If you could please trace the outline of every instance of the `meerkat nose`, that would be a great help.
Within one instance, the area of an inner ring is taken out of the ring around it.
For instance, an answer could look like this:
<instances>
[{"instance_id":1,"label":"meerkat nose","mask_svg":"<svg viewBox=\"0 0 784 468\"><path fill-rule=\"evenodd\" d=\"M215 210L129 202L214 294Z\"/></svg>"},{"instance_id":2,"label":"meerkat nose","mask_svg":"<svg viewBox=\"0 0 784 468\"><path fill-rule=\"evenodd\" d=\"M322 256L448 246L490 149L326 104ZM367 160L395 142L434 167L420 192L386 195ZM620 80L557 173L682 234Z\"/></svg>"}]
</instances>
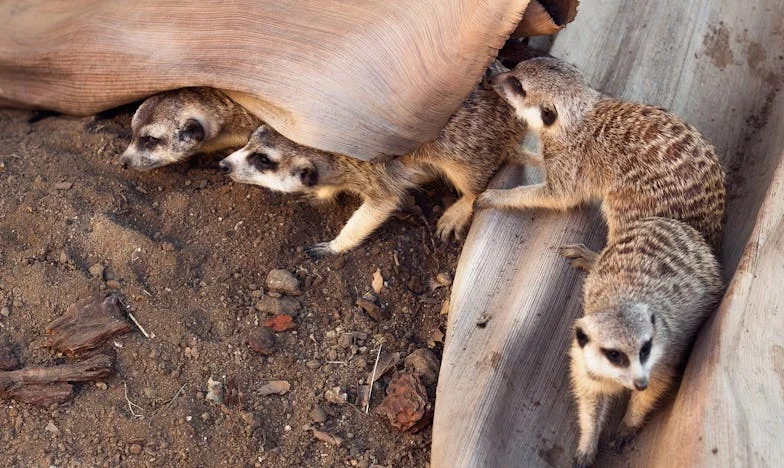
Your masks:
<instances>
[{"instance_id":1,"label":"meerkat nose","mask_svg":"<svg viewBox=\"0 0 784 468\"><path fill-rule=\"evenodd\" d=\"M640 391L647 389L648 384L648 380L644 378L637 378L639 379L634 379L634 385L637 390Z\"/></svg>"},{"instance_id":2,"label":"meerkat nose","mask_svg":"<svg viewBox=\"0 0 784 468\"><path fill-rule=\"evenodd\" d=\"M129 165L129 161L125 160L123 160L120 162L120 166L124 169L128 169Z\"/></svg>"},{"instance_id":3,"label":"meerkat nose","mask_svg":"<svg viewBox=\"0 0 784 468\"><path fill-rule=\"evenodd\" d=\"M232 170L232 165L224 160L219 163L219 167L224 174L229 174Z\"/></svg>"}]
</instances>

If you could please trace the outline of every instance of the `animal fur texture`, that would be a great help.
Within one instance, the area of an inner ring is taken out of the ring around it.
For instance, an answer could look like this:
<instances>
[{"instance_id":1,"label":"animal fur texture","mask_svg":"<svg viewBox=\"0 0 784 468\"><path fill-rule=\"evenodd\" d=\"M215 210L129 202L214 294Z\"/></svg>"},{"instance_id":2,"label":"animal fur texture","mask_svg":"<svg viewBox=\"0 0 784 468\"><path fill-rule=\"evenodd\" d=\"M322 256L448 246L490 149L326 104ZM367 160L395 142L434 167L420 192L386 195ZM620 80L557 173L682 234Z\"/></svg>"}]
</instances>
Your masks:
<instances>
[{"instance_id":1,"label":"animal fur texture","mask_svg":"<svg viewBox=\"0 0 784 468\"><path fill-rule=\"evenodd\" d=\"M137 110L132 119L132 140L127 149L120 158L120 164L125 168L129 167L138 170L147 170L182 161L198 153L208 153L230 148L238 148L245 145L251 132L260 125L261 121L220 91L212 88L183 88L154 95L145 100Z\"/></svg>"},{"instance_id":2,"label":"animal fur texture","mask_svg":"<svg viewBox=\"0 0 784 468\"><path fill-rule=\"evenodd\" d=\"M439 220L437 228L442 239L446 239L453 233L459 237L470 221L476 196L484 190L492 176L505 160L518 160L519 144L525 133L525 124L514 118L508 105L487 85L480 84L451 118L435 140L422 146L415 152L390 161L368 162L337 154L324 152L292 142L267 126L263 126L253 133L247 145L222 161L221 166L235 181L263 186L274 191L308 193L322 199L329 198L341 192L350 192L360 196L363 202L335 239L307 248L308 253L315 256L345 252L357 246L396 211L409 190L439 177L451 183L462 196L445 211Z\"/></svg>"},{"instance_id":3,"label":"animal fur texture","mask_svg":"<svg viewBox=\"0 0 784 468\"><path fill-rule=\"evenodd\" d=\"M546 181L542 184L518 187L506 190L488 190L478 198L478 206L515 209L544 208L564 210L589 202L600 201L608 227L608 242L612 243L624 225L644 217L659 216L682 220L701 232L716 250L721 240L726 193L724 172L712 147L696 129L664 109L610 98L591 88L573 66L554 58L536 58L519 63L512 71L495 76L491 84L513 109L515 114L540 140L541 154L527 154L528 161L544 168Z\"/></svg>"},{"instance_id":4,"label":"animal fur texture","mask_svg":"<svg viewBox=\"0 0 784 468\"><path fill-rule=\"evenodd\" d=\"M577 466L586 466L594 460L600 436L606 423L612 400L626 392L631 394L618 440L621 444L639 429L662 396L670 390L681 371L697 331L715 306L722 289L719 265L709 246L698 232L687 224L673 219L653 217L634 221L620 227L612 240L599 255L581 246L565 246L560 253L589 272L584 285L584 316L576 321L574 328L575 336L570 349L572 389L577 403L580 435L576 459Z\"/></svg>"}]
</instances>

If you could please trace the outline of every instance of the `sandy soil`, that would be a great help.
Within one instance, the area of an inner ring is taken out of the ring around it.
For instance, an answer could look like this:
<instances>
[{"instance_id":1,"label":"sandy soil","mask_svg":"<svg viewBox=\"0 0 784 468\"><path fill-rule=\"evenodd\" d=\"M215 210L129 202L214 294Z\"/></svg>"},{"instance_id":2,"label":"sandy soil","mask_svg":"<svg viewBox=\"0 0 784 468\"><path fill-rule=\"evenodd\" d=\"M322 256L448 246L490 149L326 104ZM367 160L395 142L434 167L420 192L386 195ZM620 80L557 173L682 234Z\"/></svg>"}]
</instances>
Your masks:
<instances>
[{"instance_id":1,"label":"sandy soil","mask_svg":"<svg viewBox=\"0 0 784 468\"><path fill-rule=\"evenodd\" d=\"M457 243L444 245L435 238L432 227L451 195L441 188L415 193L414 215L391 220L361 247L343 257L314 261L302 254L302 246L332 238L358 204L351 198L335 205L317 206L296 197L268 193L261 188L231 183L217 171L217 157L203 157L188 163L145 173L122 171L116 161L129 139L130 107L116 114L99 118L48 117L31 123L32 112L0 110L0 308L0 337L9 340L24 366L56 364L67 360L38 345L48 324L74 302L118 288L142 325L156 336L148 340L137 331L114 339L106 348L117 356L116 374L104 382L80 384L73 400L44 409L11 401L0 401L0 443L3 466L372 466L426 466L429 454L430 427L416 434L400 433L372 411L368 416L353 405L326 403L325 390L341 386L354 402L358 382L371 372L378 347L407 354L429 345L440 358L442 344L431 340L444 330L446 316L439 313L450 288L430 289L438 272L453 274L459 251ZM274 268L285 268L300 277L303 295L297 296L296 330L278 334L275 353L262 357L245 346L246 335L269 316L253 307L264 299L266 274ZM388 283L379 296L392 318L376 322L354 304L368 288L377 267ZM235 382L241 395L238 403L220 406L204 400L208 378ZM257 390L270 379L287 380L292 388L286 395L261 396ZM307 425L344 438L340 446L329 445L314 438ZM374 386L371 408L381 403L391 372ZM321 406L327 420L315 424L313 409ZM345 333L364 332L366 339L346 340ZM130 400L138 406L132 415L125 397L125 385ZM95 265L103 266L103 274L90 274ZM427 387L432 403L435 387Z\"/></svg>"}]
</instances>

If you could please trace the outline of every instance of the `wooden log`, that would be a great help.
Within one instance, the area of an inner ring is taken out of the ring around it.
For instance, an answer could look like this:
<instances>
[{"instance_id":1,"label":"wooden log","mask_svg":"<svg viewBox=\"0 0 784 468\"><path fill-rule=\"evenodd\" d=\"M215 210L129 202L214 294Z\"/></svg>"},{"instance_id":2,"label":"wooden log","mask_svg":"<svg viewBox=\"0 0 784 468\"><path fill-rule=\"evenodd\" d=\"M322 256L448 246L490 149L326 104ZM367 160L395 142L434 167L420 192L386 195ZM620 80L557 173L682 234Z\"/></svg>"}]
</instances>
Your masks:
<instances>
[{"instance_id":1,"label":"wooden log","mask_svg":"<svg viewBox=\"0 0 784 468\"><path fill-rule=\"evenodd\" d=\"M758 217L756 225L718 311L705 327L692 352L683 380L671 409L655 420L638 443L638 452L625 455L625 460L643 457L653 466L701 466L724 467L747 466L773 466L784 458L784 445L781 438L784 433L784 323L781 316L784 311L784 260L784 151L779 166Z\"/></svg>"},{"instance_id":2,"label":"wooden log","mask_svg":"<svg viewBox=\"0 0 784 468\"><path fill-rule=\"evenodd\" d=\"M107 377L113 371L114 360L111 356L104 354L98 354L76 363L47 367L27 368L11 371L0 371L0 397L8 397L16 388L29 385L44 385L61 382L76 382L89 381Z\"/></svg>"},{"instance_id":3,"label":"wooden log","mask_svg":"<svg viewBox=\"0 0 784 468\"><path fill-rule=\"evenodd\" d=\"M74 0L67 2L0 2L0 102L85 115L139 99L160 91L187 86L209 86L242 93L247 106L284 135L302 144L364 158L409 153L422 143L433 139L478 81L500 47L519 22L529 0L325 0L235 0L219 3L166 0L114 1Z\"/></svg>"},{"instance_id":4,"label":"wooden log","mask_svg":"<svg viewBox=\"0 0 784 468\"><path fill-rule=\"evenodd\" d=\"M46 330L46 345L71 357L77 356L100 346L107 340L114 336L129 332L131 328L129 323L124 319L120 310L119 299L117 295L109 295L105 297L98 297L81 301L70 306L64 314L50 323Z\"/></svg>"},{"instance_id":5,"label":"wooden log","mask_svg":"<svg viewBox=\"0 0 784 468\"><path fill-rule=\"evenodd\" d=\"M580 281L553 249L564 242L584 242L593 248L604 244L597 212L586 210L566 213L526 212L515 213L481 212L476 216L463 250L452 291L451 307L435 409L432 456L432 468L471 466L569 466L578 432L567 377L567 350L572 322L580 312ZM779 91L784 82L781 33L784 12L780 0L764 0L753 7L732 1L660 2L602 0L582 6L579 20L559 34L550 53L576 64L595 87L622 98L666 106L701 130L714 145L730 175L728 219L722 253L725 278L732 278L784 146L784 98ZM784 446L773 438L784 432L780 355L783 348L778 317L783 313L779 295L772 297L784 252L779 215L761 214L759 233L771 243L752 249L753 269L737 271L744 278L730 288L728 299L702 333L675 402L664 403L630 449L620 455L603 450L596 466L775 466L782 457ZM762 276L743 296L734 294L755 274ZM505 170L502 183L515 185L526 180ZM491 317L484 329L476 327L477 317L484 312ZM780 189L773 189L771 197L781 199Z\"/></svg>"},{"instance_id":6,"label":"wooden log","mask_svg":"<svg viewBox=\"0 0 784 468\"><path fill-rule=\"evenodd\" d=\"M27 385L14 388L8 391L4 397L25 403L43 407L48 407L55 403L61 403L68 400L73 397L73 385L63 382L58 383L33 385Z\"/></svg>"}]
</instances>

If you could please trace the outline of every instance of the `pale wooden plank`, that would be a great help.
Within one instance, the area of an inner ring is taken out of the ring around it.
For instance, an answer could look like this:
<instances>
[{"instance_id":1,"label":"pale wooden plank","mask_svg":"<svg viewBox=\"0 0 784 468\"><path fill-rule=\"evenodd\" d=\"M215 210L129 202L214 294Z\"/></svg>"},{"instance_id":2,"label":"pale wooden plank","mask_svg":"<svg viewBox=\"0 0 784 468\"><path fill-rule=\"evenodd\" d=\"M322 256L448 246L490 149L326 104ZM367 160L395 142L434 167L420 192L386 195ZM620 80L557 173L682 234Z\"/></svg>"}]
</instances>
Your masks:
<instances>
[{"instance_id":1,"label":"pale wooden plank","mask_svg":"<svg viewBox=\"0 0 784 468\"><path fill-rule=\"evenodd\" d=\"M574 411L568 387L566 353L571 324L580 311L580 281L552 249L564 241L583 241L594 246L603 242L595 211L567 213L479 213L475 219L456 274L434 420L432 466L569 466L577 434ZM551 53L577 64L592 83L604 91L626 99L664 105L694 124L715 144L725 166L731 169L732 184L723 254L726 276L732 276L784 146L784 105L776 93L781 86L784 63L778 59L784 42L784 1L765 0L752 5L728 1L663 2L593 0L582 2L577 20L558 35ZM772 317L782 313L780 298L763 304L739 298L736 307L724 306L700 339L711 359L695 358L685 379L684 392L707 403L691 412L680 410L693 402L678 394L676 412L664 407L642 433L635 447L620 456L605 453L597 466L674 466L719 463L723 466L774 465L782 458L782 444L773 444L774 435L784 433L780 363L781 331L768 325ZM476 317L487 309L493 317L485 329L475 328ZM784 254L784 246L773 243L766 248L770 261ZM713 458L709 441L719 443L729 455ZM772 263L754 268L774 280ZM506 172L504 184L520 182L513 173ZM724 28L732 57L722 51ZM760 359L758 364L744 367L745 358ZM768 46L762 57L754 43ZM754 313L752 307L769 307L768 311ZM765 279L756 288L773 288ZM688 454L675 459L678 450Z\"/></svg>"},{"instance_id":2,"label":"pale wooden plank","mask_svg":"<svg viewBox=\"0 0 784 468\"><path fill-rule=\"evenodd\" d=\"M286 136L302 144L368 159L382 154L404 154L433 139L482 76L484 70L519 22L528 0L285 0L234 0L226 2L185 2L174 0L142 0L131 2L106 2L91 0L56 2L38 0L21 2L0 2L0 102L85 115L139 99L164 90L189 86L208 86L240 92L255 97L254 112Z\"/></svg>"}]
</instances>

